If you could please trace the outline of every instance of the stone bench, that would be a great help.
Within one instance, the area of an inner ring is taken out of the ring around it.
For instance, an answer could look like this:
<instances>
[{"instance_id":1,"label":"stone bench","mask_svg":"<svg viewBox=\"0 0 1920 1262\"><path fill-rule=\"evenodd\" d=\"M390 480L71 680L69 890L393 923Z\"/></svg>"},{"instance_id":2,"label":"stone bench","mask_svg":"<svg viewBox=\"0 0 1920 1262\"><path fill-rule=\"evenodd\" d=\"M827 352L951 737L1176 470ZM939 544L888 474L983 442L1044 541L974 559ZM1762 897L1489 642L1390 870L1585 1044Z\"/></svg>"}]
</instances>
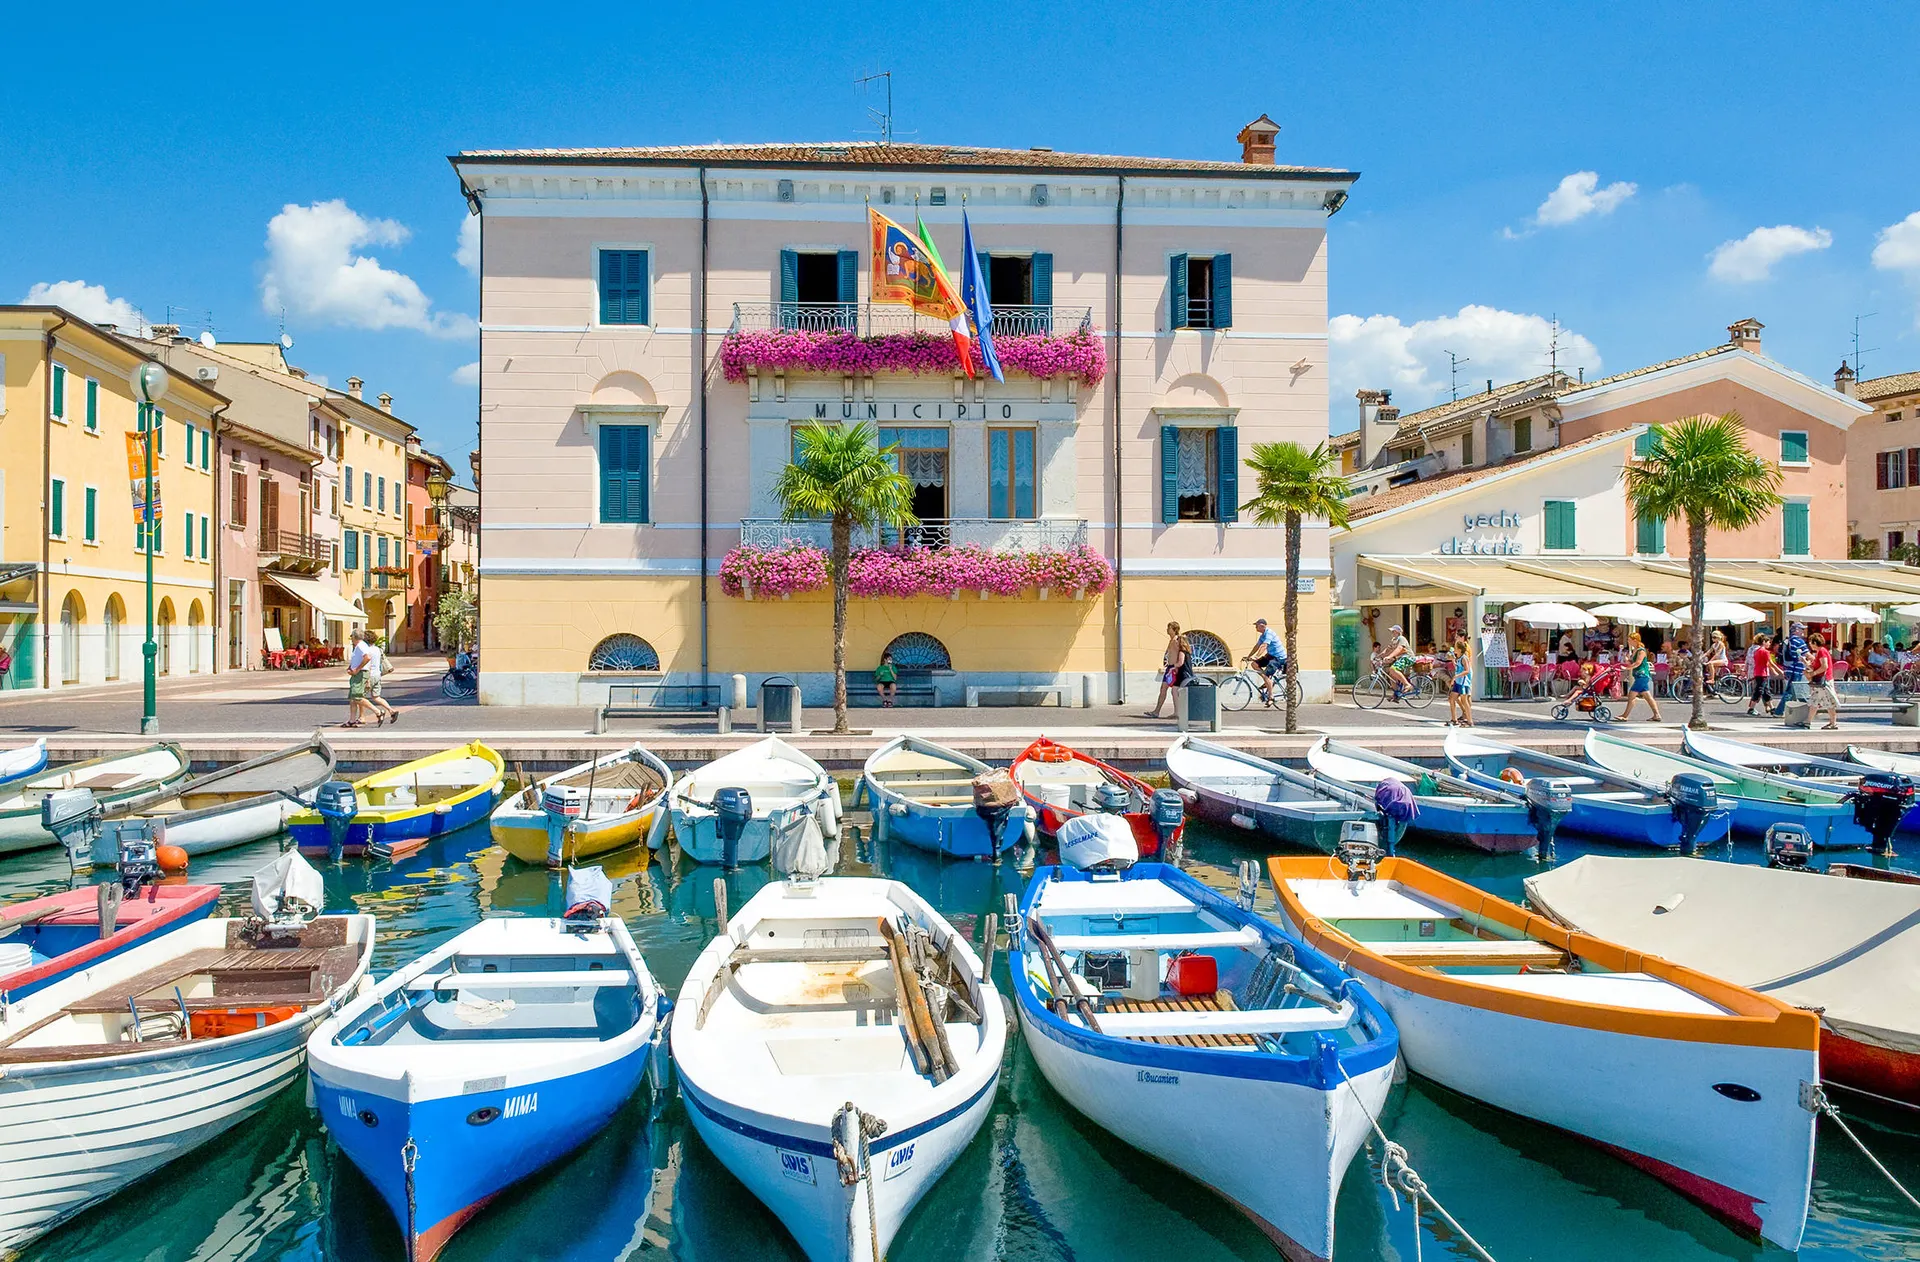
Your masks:
<instances>
[{"instance_id":1,"label":"stone bench","mask_svg":"<svg viewBox=\"0 0 1920 1262\"><path fill-rule=\"evenodd\" d=\"M980 696L985 695L1051 694L1055 697L1057 706L1065 708L1074 705L1071 694L1078 690L1074 685L1062 684L1013 684L967 685L965 689L965 705L969 708L978 708Z\"/></svg>"}]
</instances>

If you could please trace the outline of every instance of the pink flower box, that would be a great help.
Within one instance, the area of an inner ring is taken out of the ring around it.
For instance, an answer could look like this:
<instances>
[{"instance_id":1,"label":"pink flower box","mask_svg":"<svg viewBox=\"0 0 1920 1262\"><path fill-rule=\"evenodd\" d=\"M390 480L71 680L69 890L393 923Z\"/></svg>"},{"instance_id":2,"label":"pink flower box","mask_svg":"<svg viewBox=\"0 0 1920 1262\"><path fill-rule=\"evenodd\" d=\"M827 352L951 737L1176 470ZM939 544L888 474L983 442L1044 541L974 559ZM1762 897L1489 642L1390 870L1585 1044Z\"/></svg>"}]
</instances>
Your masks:
<instances>
[{"instance_id":1,"label":"pink flower box","mask_svg":"<svg viewBox=\"0 0 1920 1262\"><path fill-rule=\"evenodd\" d=\"M860 336L850 331L739 330L728 333L721 345L721 363L726 380L739 382L749 373L815 372L827 375L864 376L888 373L919 375L951 375L962 368L952 338L947 333L915 332ZM1090 387L1099 384L1108 369L1104 340L1089 330L1061 336L1039 334L995 337L996 352L1004 370L1023 373L1035 379L1073 379ZM976 356L975 372L984 371Z\"/></svg>"},{"instance_id":2,"label":"pink flower box","mask_svg":"<svg viewBox=\"0 0 1920 1262\"><path fill-rule=\"evenodd\" d=\"M1084 543L1069 549L998 553L977 545L946 549L865 549L854 552L849 561L849 594L857 599L949 597L964 591L1010 596L1041 587L1062 593L1097 594L1111 586L1115 577L1108 560ZM829 583L826 551L805 544L775 549L739 546L726 555L721 566L721 590L729 595L781 596L826 588Z\"/></svg>"}]
</instances>

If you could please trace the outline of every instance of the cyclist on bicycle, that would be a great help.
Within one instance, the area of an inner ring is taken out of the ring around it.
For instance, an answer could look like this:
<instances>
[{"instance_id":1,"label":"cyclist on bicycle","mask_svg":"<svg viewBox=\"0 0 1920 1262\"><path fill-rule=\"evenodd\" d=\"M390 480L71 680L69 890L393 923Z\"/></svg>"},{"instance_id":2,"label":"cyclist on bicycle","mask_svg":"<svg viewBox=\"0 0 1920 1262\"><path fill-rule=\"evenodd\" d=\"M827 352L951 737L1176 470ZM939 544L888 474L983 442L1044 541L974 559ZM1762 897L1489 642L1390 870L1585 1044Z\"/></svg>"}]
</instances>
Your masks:
<instances>
[{"instance_id":1,"label":"cyclist on bicycle","mask_svg":"<svg viewBox=\"0 0 1920 1262\"><path fill-rule=\"evenodd\" d=\"M1285 651L1279 639L1269 628L1266 619L1256 619L1254 626L1258 634L1255 644L1242 661L1254 665L1261 673L1261 693L1264 705L1274 707L1273 682L1285 671L1286 659Z\"/></svg>"},{"instance_id":2,"label":"cyclist on bicycle","mask_svg":"<svg viewBox=\"0 0 1920 1262\"><path fill-rule=\"evenodd\" d=\"M1415 664L1413 651L1400 625L1390 627L1388 644L1377 652L1377 660L1384 664L1385 671L1394 684L1396 700L1411 688L1409 675Z\"/></svg>"}]
</instances>

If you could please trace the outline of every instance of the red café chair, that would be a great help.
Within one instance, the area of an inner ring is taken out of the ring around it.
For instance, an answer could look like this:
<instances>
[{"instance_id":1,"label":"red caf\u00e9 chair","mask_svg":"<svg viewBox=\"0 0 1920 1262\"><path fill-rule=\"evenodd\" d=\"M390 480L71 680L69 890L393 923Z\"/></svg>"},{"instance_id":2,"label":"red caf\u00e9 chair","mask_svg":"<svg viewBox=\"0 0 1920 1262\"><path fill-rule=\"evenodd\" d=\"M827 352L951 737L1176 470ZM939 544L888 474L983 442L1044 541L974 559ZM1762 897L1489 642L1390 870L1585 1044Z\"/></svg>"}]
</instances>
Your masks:
<instances>
[{"instance_id":1,"label":"red caf\u00e9 chair","mask_svg":"<svg viewBox=\"0 0 1920 1262\"><path fill-rule=\"evenodd\" d=\"M1514 663L1507 668L1507 680L1506 695L1510 698L1520 697L1523 689L1528 697L1534 696L1536 670L1534 666L1523 663Z\"/></svg>"}]
</instances>

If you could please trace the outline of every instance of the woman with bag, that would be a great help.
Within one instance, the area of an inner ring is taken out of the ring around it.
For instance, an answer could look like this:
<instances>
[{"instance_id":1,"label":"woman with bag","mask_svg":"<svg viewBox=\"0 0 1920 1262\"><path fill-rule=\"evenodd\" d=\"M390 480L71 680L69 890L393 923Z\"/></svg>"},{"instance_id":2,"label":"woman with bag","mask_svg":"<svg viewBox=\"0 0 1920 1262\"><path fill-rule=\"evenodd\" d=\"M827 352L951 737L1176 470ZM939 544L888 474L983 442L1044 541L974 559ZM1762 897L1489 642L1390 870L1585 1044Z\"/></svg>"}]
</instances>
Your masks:
<instances>
[{"instance_id":1,"label":"woman with bag","mask_svg":"<svg viewBox=\"0 0 1920 1262\"><path fill-rule=\"evenodd\" d=\"M1177 622L1167 623L1169 640L1163 654L1163 668L1161 676L1161 686L1154 710L1143 717L1159 718L1169 696L1174 688L1184 686L1192 680L1191 647Z\"/></svg>"}]
</instances>

